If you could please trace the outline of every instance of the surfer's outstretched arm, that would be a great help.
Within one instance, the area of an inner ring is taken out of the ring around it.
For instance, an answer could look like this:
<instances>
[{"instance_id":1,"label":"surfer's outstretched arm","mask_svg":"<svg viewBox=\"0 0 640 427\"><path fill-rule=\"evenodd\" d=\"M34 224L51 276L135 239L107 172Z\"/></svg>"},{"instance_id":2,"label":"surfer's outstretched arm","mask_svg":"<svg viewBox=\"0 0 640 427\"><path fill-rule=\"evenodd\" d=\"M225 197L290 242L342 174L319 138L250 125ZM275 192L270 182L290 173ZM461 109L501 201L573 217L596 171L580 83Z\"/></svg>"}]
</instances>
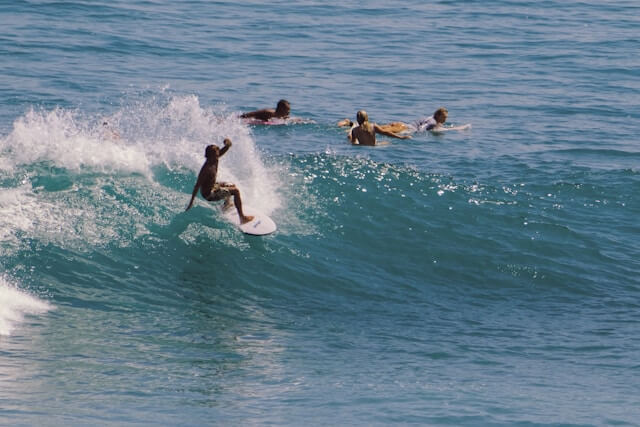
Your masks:
<instances>
[{"instance_id":1,"label":"surfer's outstretched arm","mask_svg":"<svg viewBox=\"0 0 640 427\"><path fill-rule=\"evenodd\" d=\"M412 137L409 135L400 135L393 132L388 131L376 124L374 124L374 126L375 132L383 135L392 137L400 139L409 139Z\"/></svg>"}]
</instances>

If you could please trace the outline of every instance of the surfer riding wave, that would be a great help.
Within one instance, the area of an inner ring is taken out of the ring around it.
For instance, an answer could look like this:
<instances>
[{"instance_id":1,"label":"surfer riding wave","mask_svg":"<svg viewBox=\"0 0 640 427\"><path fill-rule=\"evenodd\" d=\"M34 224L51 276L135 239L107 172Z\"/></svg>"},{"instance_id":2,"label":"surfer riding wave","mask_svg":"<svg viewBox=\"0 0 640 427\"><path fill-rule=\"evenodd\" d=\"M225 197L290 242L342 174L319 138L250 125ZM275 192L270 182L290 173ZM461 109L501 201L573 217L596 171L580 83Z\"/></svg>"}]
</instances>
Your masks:
<instances>
[{"instance_id":1,"label":"surfer riding wave","mask_svg":"<svg viewBox=\"0 0 640 427\"><path fill-rule=\"evenodd\" d=\"M242 203L239 189L234 184L223 182L217 183L216 180L219 158L225 154L233 144L229 138L225 138L223 142L224 146L221 150L217 145L208 145L205 150L205 154L206 160L199 173L196 184L195 184L190 202L185 211L188 211L192 206L199 189L202 196L206 201L214 201L225 200L225 207L230 207L230 198L233 196L234 203L240 219L240 223L243 224L251 221L254 217L245 215L242 208Z\"/></svg>"}]
</instances>

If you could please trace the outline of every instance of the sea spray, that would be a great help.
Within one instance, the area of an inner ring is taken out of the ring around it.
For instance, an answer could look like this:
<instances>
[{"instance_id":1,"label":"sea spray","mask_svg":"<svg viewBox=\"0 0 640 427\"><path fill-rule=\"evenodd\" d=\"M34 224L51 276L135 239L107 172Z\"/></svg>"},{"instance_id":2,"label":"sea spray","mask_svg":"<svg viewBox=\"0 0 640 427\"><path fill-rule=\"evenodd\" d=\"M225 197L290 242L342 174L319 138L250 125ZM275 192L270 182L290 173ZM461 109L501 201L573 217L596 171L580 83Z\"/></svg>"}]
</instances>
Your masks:
<instances>
[{"instance_id":1,"label":"sea spray","mask_svg":"<svg viewBox=\"0 0 640 427\"><path fill-rule=\"evenodd\" d=\"M0 336L9 336L16 327L25 320L25 316L41 314L53 309L52 305L20 289L16 286L6 277L0 276Z\"/></svg>"},{"instance_id":2,"label":"sea spray","mask_svg":"<svg viewBox=\"0 0 640 427\"><path fill-rule=\"evenodd\" d=\"M279 170L267 167L248 127L222 106L203 108L196 96L174 96L163 92L151 97L126 101L120 109L108 115L56 108L51 110L31 109L14 121L12 132L0 140L3 163L0 172L0 179L5 184L0 192L0 235L5 236L1 249L5 256L25 247L25 238L42 245L50 244L81 251L107 245L128 246L136 239L149 233L149 227L167 225L184 210L200 167L204 160L204 148L211 143L221 145L224 138L231 138L234 147L221 160L218 180L234 183L240 188L244 204L268 214L282 207L280 200L282 184ZM208 207L217 206L203 202L198 196L198 203ZM195 215L194 222L203 220Z\"/></svg>"},{"instance_id":3,"label":"sea spray","mask_svg":"<svg viewBox=\"0 0 640 427\"><path fill-rule=\"evenodd\" d=\"M149 174L149 163L137 144L120 140L115 133L105 133L104 129L89 119L83 117L77 112L57 108L49 111L31 109L23 116L15 120L12 132L1 142L0 149L16 165L30 165L36 163L44 163L76 172L89 170L104 173L116 172Z\"/></svg>"},{"instance_id":4,"label":"sea spray","mask_svg":"<svg viewBox=\"0 0 640 427\"><path fill-rule=\"evenodd\" d=\"M249 127L240 121L238 115L228 111L224 105L203 107L196 95L175 96L164 91L151 97L135 98L126 100L120 110L107 120L116 124L121 138L140 147L152 169L165 168L171 171L191 170L195 178L204 160L204 151L207 145L215 144L221 147L224 138L232 139L233 146L220 162L218 180L235 183L240 189L244 201L268 214L281 207L281 201L277 190L282 184L277 171L270 170L266 165Z\"/></svg>"}]
</instances>

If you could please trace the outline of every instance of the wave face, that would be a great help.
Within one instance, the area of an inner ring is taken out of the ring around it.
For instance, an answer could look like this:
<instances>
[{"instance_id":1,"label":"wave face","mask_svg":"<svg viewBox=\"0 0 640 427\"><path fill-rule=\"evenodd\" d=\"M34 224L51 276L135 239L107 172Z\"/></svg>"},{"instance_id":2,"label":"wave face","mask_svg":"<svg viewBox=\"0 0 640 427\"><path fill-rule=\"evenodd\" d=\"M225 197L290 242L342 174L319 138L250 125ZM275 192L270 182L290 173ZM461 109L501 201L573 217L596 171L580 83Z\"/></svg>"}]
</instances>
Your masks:
<instances>
[{"instance_id":1,"label":"wave face","mask_svg":"<svg viewBox=\"0 0 640 427\"><path fill-rule=\"evenodd\" d=\"M638 316L640 289L640 152L637 145L638 94L637 7L629 3L562 2L538 3L423 2L315 3L116 1L88 6L85 2L16 2L0 7L4 25L0 30L0 285L0 424L223 424L456 425L635 424L637 419ZM261 238L244 235L220 215L219 205L198 197L193 209L185 212L207 146L229 137L234 144L220 162L219 179L237 184L247 207L269 214L278 225L277 233ZM365 107L374 122L413 121L442 105L448 107L451 124L473 123L471 130L439 134L421 133L374 148L350 146L336 122ZM295 120L274 126L247 125L237 113L272 106L281 98L290 99Z\"/></svg>"}]
</instances>

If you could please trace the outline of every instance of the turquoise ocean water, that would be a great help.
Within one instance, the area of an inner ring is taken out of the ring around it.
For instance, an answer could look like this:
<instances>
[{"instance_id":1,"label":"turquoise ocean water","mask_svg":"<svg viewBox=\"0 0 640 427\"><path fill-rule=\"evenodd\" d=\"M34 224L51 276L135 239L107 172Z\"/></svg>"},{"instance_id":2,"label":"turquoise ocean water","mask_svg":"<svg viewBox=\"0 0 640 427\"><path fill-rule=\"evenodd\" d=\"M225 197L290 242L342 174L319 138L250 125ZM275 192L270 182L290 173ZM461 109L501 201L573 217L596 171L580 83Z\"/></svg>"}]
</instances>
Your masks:
<instances>
[{"instance_id":1,"label":"turquoise ocean water","mask_svg":"<svg viewBox=\"0 0 640 427\"><path fill-rule=\"evenodd\" d=\"M258 2L138 0L0 1L0 425L640 425L640 40L640 5L635 1L342 1ZM269 213L280 229L262 239L241 234L201 197L191 211L184 213L206 146L227 137L235 143L221 162L220 178L237 183L247 204ZM363 108L375 122L414 121L441 106L448 107L450 124L472 123L471 130L437 135L425 133L376 148L352 147L335 123ZM274 106L283 97L303 124L251 128L238 120L238 112Z\"/></svg>"}]
</instances>

